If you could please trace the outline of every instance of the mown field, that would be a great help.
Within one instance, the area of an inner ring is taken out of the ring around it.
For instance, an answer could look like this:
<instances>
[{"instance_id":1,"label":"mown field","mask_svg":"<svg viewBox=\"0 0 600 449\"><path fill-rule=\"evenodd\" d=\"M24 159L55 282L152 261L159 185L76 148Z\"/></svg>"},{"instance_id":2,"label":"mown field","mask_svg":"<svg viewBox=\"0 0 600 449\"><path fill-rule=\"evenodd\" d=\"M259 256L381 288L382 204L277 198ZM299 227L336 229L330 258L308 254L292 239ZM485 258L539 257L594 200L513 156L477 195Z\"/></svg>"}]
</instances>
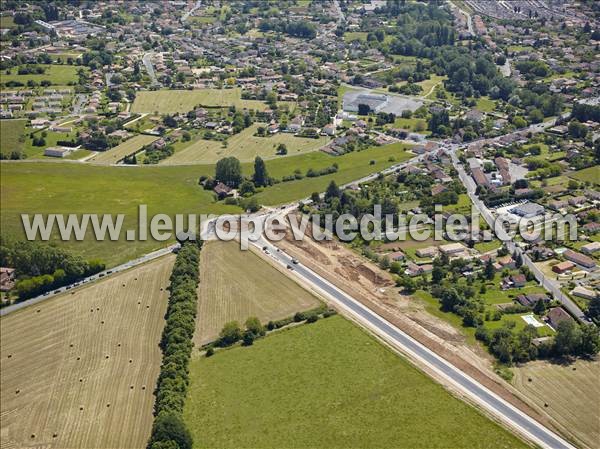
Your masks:
<instances>
[{"instance_id":1,"label":"mown field","mask_svg":"<svg viewBox=\"0 0 600 449\"><path fill-rule=\"evenodd\" d=\"M350 322L337 316L277 333L258 341L251 347L240 347L216 353L212 358L193 358L190 368L190 384L184 417L194 436L194 448L349 448L469 448L525 448L525 444L472 407L457 399L401 357L393 353Z\"/></svg>"},{"instance_id":2,"label":"mown field","mask_svg":"<svg viewBox=\"0 0 600 449\"><path fill-rule=\"evenodd\" d=\"M110 150L98 153L98 154L89 160L93 162L105 164L113 164L138 151L144 146L158 140L158 137L149 135L138 135L129 139Z\"/></svg>"},{"instance_id":3,"label":"mown field","mask_svg":"<svg viewBox=\"0 0 600 449\"><path fill-rule=\"evenodd\" d=\"M8 155L13 151L21 152L24 144L24 138L25 126L27 122L26 120L15 119L13 120L0 120L0 153Z\"/></svg>"},{"instance_id":4,"label":"mown field","mask_svg":"<svg viewBox=\"0 0 600 449\"><path fill-rule=\"evenodd\" d=\"M541 361L532 362L513 369L514 375L513 384L521 392L534 404L541 408L553 418L558 426L577 438L579 443L583 443L590 448L597 448L600 437L600 361L579 360L571 364L560 365ZM548 407L544 407L544 403L548 403Z\"/></svg>"},{"instance_id":5,"label":"mown field","mask_svg":"<svg viewBox=\"0 0 600 449\"><path fill-rule=\"evenodd\" d=\"M243 162L252 162L257 155L265 159L283 157L276 155L277 147L281 144L285 144L288 150L287 157L317 150L330 140L326 137L321 137L317 139L296 137L288 133L280 133L267 137L255 137L258 126L267 126L263 124L254 124L241 132L228 138L227 147L224 148L222 142L197 138L190 145L183 148L170 157L164 160L163 164L194 163L216 163L220 158L234 156Z\"/></svg>"},{"instance_id":6,"label":"mown field","mask_svg":"<svg viewBox=\"0 0 600 449\"><path fill-rule=\"evenodd\" d=\"M97 213L102 214L125 214L123 229L138 229L137 218L138 204L148 205L148 217L161 212L172 216L177 213L238 213L240 208L214 203L212 192L203 190L198 184L198 176L215 172L212 167L152 167L148 166L140 167L130 166L116 167L69 163L40 163L0 163L0 198L2 206L0 213L0 223L3 235L11 235L18 238L25 238L20 214L52 213L67 214ZM146 241L126 241L123 231L119 241L95 241L90 230L84 241L59 242L68 248L88 258L100 258L110 266L118 264L165 246L169 242L159 242L150 238Z\"/></svg>"},{"instance_id":7,"label":"mown field","mask_svg":"<svg viewBox=\"0 0 600 449\"><path fill-rule=\"evenodd\" d=\"M158 346L164 323L163 317L166 310L169 279L174 259L171 255L87 286L3 317L0 321L0 351L2 359L2 375L0 379L2 448L42 447L69 448L144 448L150 435L154 398L153 393L161 362L161 353Z\"/></svg>"},{"instance_id":8,"label":"mown field","mask_svg":"<svg viewBox=\"0 0 600 449\"><path fill-rule=\"evenodd\" d=\"M255 316L265 323L271 320L275 320L294 315L297 311L303 311L318 306L319 302L314 296L251 251L241 251L237 242L215 242L205 244L201 253L201 265L207 269L202 270L198 293L198 314L196 332L194 339L197 346L215 340L226 321L238 320L242 325L248 317Z\"/></svg>"},{"instance_id":9,"label":"mown field","mask_svg":"<svg viewBox=\"0 0 600 449\"><path fill-rule=\"evenodd\" d=\"M230 89L207 89L185 90L172 90L142 91L137 93L136 98L131 108L132 112L143 112L152 113L157 112L163 114L168 113L187 112L199 105L217 107L221 107L236 106L236 108L244 108L258 110L262 111L268 108L265 102L254 100L243 100L241 97L241 89L237 88Z\"/></svg>"},{"instance_id":10,"label":"mown field","mask_svg":"<svg viewBox=\"0 0 600 449\"><path fill-rule=\"evenodd\" d=\"M38 83L44 80L48 80L54 85L66 85L71 82L76 82L78 79L77 70L82 67L67 65L43 64L39 64L39 66L44 68L45 70L44 74L32 74L18 75L18 67L10 68L10 74L6 74L6 70L2 70L2 75L0 79L1 84L5 84L11 81L17 81L23 83L24 85L31 80Z\"/></svg>"}]
</instances>

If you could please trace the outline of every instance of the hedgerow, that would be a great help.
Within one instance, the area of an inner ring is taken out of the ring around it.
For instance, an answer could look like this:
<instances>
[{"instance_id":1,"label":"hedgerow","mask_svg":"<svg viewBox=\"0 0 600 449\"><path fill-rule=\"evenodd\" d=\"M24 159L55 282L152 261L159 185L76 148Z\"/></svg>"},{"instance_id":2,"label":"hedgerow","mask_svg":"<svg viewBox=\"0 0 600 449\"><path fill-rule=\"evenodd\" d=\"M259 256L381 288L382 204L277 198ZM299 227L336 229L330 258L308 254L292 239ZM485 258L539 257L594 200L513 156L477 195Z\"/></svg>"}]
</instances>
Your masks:
<instances>
[{"instance_id":1,"label":"hedgerow","mask_svg":"<svg viewBox=\"0 0 600 449\"><path fill-rule=\"evenodd\" d=\"M163 355L162 364L155 393L154 420L151 438L147 446L151 449L160 449L169 448L190 449L192 445L191 435L184 422L182 416L189 380L189 372L188 367L193 345L192 340L194 332L197 309L197 287L199 279L199 254L201 245L194 242L185 242L179 251L171 274L169 290L170 294L169 303L165 318L166 322L160 344Z\"/></svg>"}]
</instances>

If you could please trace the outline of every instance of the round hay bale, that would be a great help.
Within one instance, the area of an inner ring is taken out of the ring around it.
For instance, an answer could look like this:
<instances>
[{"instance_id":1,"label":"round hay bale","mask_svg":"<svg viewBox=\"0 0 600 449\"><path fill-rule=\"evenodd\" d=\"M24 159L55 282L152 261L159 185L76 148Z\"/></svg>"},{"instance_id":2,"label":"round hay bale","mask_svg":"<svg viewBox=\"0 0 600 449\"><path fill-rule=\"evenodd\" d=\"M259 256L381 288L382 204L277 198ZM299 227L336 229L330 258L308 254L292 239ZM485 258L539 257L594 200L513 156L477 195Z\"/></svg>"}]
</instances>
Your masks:
<instances>
[{"instance_id":1,"label":"round hay bale","mask_svg":"<svg viewBox=\"0 0 600 449\"><path fill-rule=\"evenodd\" d=\"M72 348L74 345L71 343L69 346Z\"/></svg>"},{"instance_id":2,"label":"round hay bale","mask_svg":"<svg viewBox=\"0 0 600 449\"><path fill-rule=\"evenodd\" d=\"M12 354L8 354L7 358L9 358L9 360L12 356Z\"/></svg>"},{"instance_id":3,"label":"round hay bale","mask_svg":"<svg viewBox=\"0 0 600 449\"><path fill-rule=\"evenodd\" d=\"M144 384L142 387L142 390L145 390L146 388L146 387Z\"/></svg>"},{"instance_id":4,"label":"round hay bale","mask_svg":"<svg viewBox=\"0 0 600 449\"><path fill-rule=\"evenodd\" d=\"M31 434L31 438L34 439L35 438L35 434Z\"/></svg>"},{"instance_id":5,"label":"round hay bale","mask_svg":"<svg viewBox=\"0 0 600 449\"><path fill-rule=\"evenodd\" d=\"M129 359L129 363L132 363L134 361L131 359Z\"/></svg>"},{"instance_id":6,"label":"round hay bale","mask_svg":"<svg viewBox=\"0 0 600 449\"><path fill-rule=\"evenodd\" d=\"M130 385L130 389L133 389L134 387L134 385Z\"/></svg>"},{"instance_id":7,"label":"round hay bale","mask_svg":"<svg viewBox=\"0 0 600 449\"><path fill-rule=\"evenodd\" d=\"M78 362L81 358L82 357L77 357L76 361L77 360Z\"/></svg>"},{"instance_id":8,"label":"round hay bale","mask_svg":"<svg viewBox=\"0 0 600 449\"><path fill-rule=\"evenodd\" d=\"M79 381L80 383L83 382L83 378L80 378Z\"/></svg>"},{"instance_id":9,"label":"round hay bale","mask_svg":"<svg viewBox=\"0 0 600 449\"><path fill-rule=\"evenodd\" d=\"M37 311L35 312L40 313L41 311L41 309L37 309Z\"/></svg>"},{"instance_id":10,"label":"round hay bale","mask_svg":"<svg viewBox=\"0 0 600 449\"><path fill-rule=\"evenodd\" d=\"M111 404L109 403L108 402L106 406L109 407L110 407Z\"/></svg>"},{"instance_id":11,"label":"round hay bale","mask_svg":"<svg viewBox=\"0 0 600 449\"><path fill-rule=\"evenodd\" d=\"M20 389L16 389L16 392L14 393L19 394L20 393Z\"/></svg>"},{"instance_id":12,"label":"round hay bale","mask_svg":"<svg viewBox=\"0 0 600 449\"><path fill-rule=\"evenodd\" d=\"M58 436L57 432L56 434L55 432L52 436L53 438L57 438Z\"/></svg>"},{"instance_id":13,"label":"round hay bale","mask_svg":"<svg viewBox=\"0 0 600 449\"><path fill-rule=\"evenodd\" d=\"M150 305L146 305L146 308L149 309L150 307Z\"/></svg>"},{"instance_id":14,"label":"round hay bale","mask_svg":"<svg viewBox=\"0 0 600 449\"><path fill-rule=\"evenodd\" d=\"M84 407L83 409L83 406L80 406L79 410L82 411L83 411Z\"/></svg>"},{"instance_id":15,"label":"round hay bale","mask_svg":"<svg viewBox=\"0 0 600 449\"><path fill-rule=\"evenodd\" d=\"M102 319L101 324L105 324L105 321L103 320Z\"/></svg>"},{"instance_id":16,"label":"round hay bale","mask_svg":"<svg viewBox=\"0 0 600 449\"><path fill-rule=\"evenodd\" d=\"M117 346L120 347L121 347L121 343L118 343Z\"/></svg>"},{"instance_id":17,"label":"round hay bale","mask_svg":"<svg viewBox=\"0 0 600 449\"><path fill-rule=\"evenodd\" d=\"M106 355L105 358L108 359L109 359L109 355Z\"/></svg>"}]
</instances>

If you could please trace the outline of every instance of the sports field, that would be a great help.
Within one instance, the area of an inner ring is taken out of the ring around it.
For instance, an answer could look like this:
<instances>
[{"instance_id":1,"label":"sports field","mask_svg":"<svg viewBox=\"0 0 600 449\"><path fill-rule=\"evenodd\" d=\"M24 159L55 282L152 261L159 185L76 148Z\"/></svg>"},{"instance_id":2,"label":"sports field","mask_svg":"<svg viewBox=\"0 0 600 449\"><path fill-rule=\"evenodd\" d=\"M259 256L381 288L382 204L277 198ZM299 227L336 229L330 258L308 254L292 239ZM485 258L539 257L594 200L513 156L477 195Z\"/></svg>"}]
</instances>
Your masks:
<instances>
[{"instance_id":1,"label":"sports field","mask_svg":"<svg viewBox=\"0 0 600 449\"><path fill-rule=\"evenodd\" d=\"M190 383L184 417L194 437L194 445L198 448L393 448L512 449L528 447L515 437L472 407L457 399L401 357L393 353L353 324L338 316L273 334L249 347L240 347L220 352L209 358L198 357L192 360L190 368Z\"/></svg>"},{"instance_id":2,"label":"sports field","mask_svg":"<svg viewBox=\"0 0 600 449\"><path fill-rule=\"evenodd\" d=\"M236 108L244 108L257 110L261 111L267 109L267 105L261 101L241 99L241 89L237 88L230 89L207 89L185 90L173 90L141 91L137 93L136 98L131 109L132 112L141 112L152 113L157 112L161 114L181 112L187 112L200 105L204 106L221 107L236 106Z\"/></svg>"},{"instance_id":3,"label":"sports field","mask_svg":"<svg viewBox=\"0 0 600 449\"><path fill-rule=\"evenodd\" d=\"M288 150L287 157L317 150L330 140L326 137L321 137L317 139L297 137L289 133L280 133L267 137L255 137L258 126L267 126L263 124L255 124L228 138L227 148L223 147L222 142L197 138L193 143L178 151L172 156L164 160L164 164L191 163L215 163L220 159L225 157L234 156L243 162L253 161L256 156L260 156L264 159L283 157L275 155L279 144L285 144Z\"/></svg>"},{"instance_id":4,"label":"sports field","mask_svg":"<svg viewBox=\"0 0 600 449\"><path fill-rule=\"evenodd\" d=\"M24 136L25 126L27 122L26 120L15 119L13 120L0 120L0 152L8 156L13 151L21 152L24 142Z\"/></svg>"},{"instance_id":5,"label":"sports field","mask_svg":"<svg viewBox=\"0 0 600 449\"><path fill-rule=\"evenodd\" d=\"M255 316L266 324L270 320L275 320L291 316L297 312L307 310L318 306L319 302L314 296L251 251L241 251L237 242L228 242L216 241L205 244L201 253L201 266L206 268L202 269L198 295L198 311L196 333L194 340L197 346L215 340L224 324L229 321L236 320L243 324L248 317Z\"/></svg>"},{"instance_id":6,"label":"sports field","mask_svg":"<svg viewBox=\"0 0 600 449\"><path fill-rule=\"evenodd\" d=\"M3 235L24 238L24 234L20 214L52 213L69 214L95 213L116 215L124 213L123 230L138 229L138 204L148 205L148 218L160 212L172 216L177 213L238 213L240 208L214 203L213 194L198 185L198 176L214 173L214 168L206 166L163 167L149 166L105 166L70 163L4 163L0 164L0 201L2 205L0 220ZM124 230L119 241L111 242L106 235L106 241L96 241L89 230L84 241L59 242L68 248L83 255L87 259L100 258L109 266L124 262L167 245L169 243L152 240L126 242Z\"/></svg>"},{"instance_id":7,"label":"sports field","mask_svg":"<svg viewBox=\"0 0 600 449\"><path fill-rule=\"evenodd\" d=\"M90 159L91 162L106 164L111 164L116 163L128 156L140 150L142 147L151 143L158 139L158 137L149 135L138 135L129 139L115 147L107 151L99 152L98 155Z\"/></svg>"},{"instance_id":8,"label":"sports field","mask_svg":"<svg viewBox=\"0 0 600 449\"><path fill-rule=\"evenodd\" d=\"M147 264L38 304L10 314L0 320L2 371L0 382L2 448L43 447L68 448L145 448L152 424L153 393L161 362L161 353L158 345L162 331L167 302L169 278L175 257L171 255Z\"/></svg>"},{"instance_id":9,"label":"sports field","mask_svg":"<svg viewBox=\"0 0 600 449\"><path fill-rule=\"evenodd\" d=\"M513 368L514 376L513 383L517 389L525 395L535 405L546 412L555 420L555 424L560 428L571 434L587 447L596 448L600 439L600 373L600 361L579 360L571 364L554 364L544 361L535 361L522 366ZM545 402L549 407L544 407Z\"/></svg>"},{"instance_id":10,"label":"sports field","mask_svg":"<svg viewBox=\"0 0 600 449\"><path fill-rule=\"evenodd\" d=\"M43 74L34 74L18 75L18 67L10 68L10 74L7 75L5 70L3 70L0 79L1 84L5 84L11 81L17 81L25 85L30 79L38 83L44 80L48 80L54 85L66 85L70 82L76 82L78 79L77 71L80 67L87 71L87 68L79 66L48 64L39 64L39 66L44 68L45 70Z\"/></svg>"}]
</instances>

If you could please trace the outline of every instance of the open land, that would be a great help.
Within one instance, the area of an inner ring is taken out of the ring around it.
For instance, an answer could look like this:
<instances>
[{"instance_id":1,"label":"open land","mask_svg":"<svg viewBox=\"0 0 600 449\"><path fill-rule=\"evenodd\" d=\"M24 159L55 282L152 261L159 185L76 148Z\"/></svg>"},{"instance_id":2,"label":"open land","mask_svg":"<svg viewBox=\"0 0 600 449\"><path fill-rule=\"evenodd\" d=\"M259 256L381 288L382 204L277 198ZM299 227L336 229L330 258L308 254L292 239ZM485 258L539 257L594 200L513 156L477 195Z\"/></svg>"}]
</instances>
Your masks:
<instances>
[{"instance_id":1,"label":"open land","mask_svg":"<svg viewBox=\"0 0 600 449\"><path fill-rule=\"evenodd\" d=\"M363 447L428 448L517 448L526 446L515 437L468 405L454 398L440 386L355 326L341 317L331 317L310 325L306 325L271 335L249 347L219 352L211 358L197 358L192 361L190 372L191 381L184 416L195 439L195 447L246 448L308 447L319 448ZM430 432L433 424L436 432Z\"/></svg>"},{"instance_id":2,"label":"open land","mask_svg":"<svg viewBox=\"0 0 600 449\"><path fill-rule=\"evenodd\" d=\"M13 150L18 152L23 148L24 140L23 136L25 130L26 120L14 119L16 120L0 120L0 152L8 156Z\"/></svg>"},{"instance_id":3,"label":"open land","mask_svg":"<svg viewBox=\"0 0 600 449\"><path fill-rule=\"evenodd\" d=\"M76 447L113 448L119 447L142 448L146 445L152 422L153 391L159 371L161 355L158 345L164 323L163 317L166 310L169 278L175 257L170 255L160 259L49 300L41 304L31 306L2 318L0 344L2 361L1 402L3 448L37 447L70 448Z\"/></svg>"},{"instance_id":4,"label":"open land","mask_svg":"<svg viewBox=\"0 0 600 449\"><path fill-rule=\"evenodd\" d=\"M238 88L230 89L208 89L143 91L138 93L134 102L131 108L132 112L143 112L152 113L156 111L162 114L182 112L187 112L199 105L209 107L225 107L234 106L238 108L254 109L260 111L267 109L266 103L255 100L245 100L241 98L241 90Z\"/></svg>"},{"instance_id":5,"label":"open land","mask_svg":"<svg viewBox=\"0 0 600 449\"><path fill-rule=\"evenodd\" d=\"M527 397L537 407L544 410L553 420L555 425L575 436L579 442L591 448L596 447L600 437L600 382L600 361L579 360L569 364L556 364L543 361L535 361L513 369L515 376L513 380L515 387ZM548 407L543 406L548 403Z\"/></svg>"},{"instance_id":6,"label":"open land","mask_svg":"<svg viewBox=\"0 0 600 449\"><path fill-rule=\"evenodd\" d=\"M318 150L328 142L329 138L325 137L313 138L297 137L289 133L280 133L267 137L255 137L259 124L255 124L228 139L226 148L224 148L222 142L197 138L194 142L178 151L172 156L164 160L163 164L196 163L208 164L215 163L220 159L226 157L236 157L242 162L248 162L253 161L255 157L259 156L264 159L282 158L276 155L277 147L281 144L286 145L288 151L287 156L291 156Z\"/></svg>"},{"instance_id":7,"label":"open land","mask_svg":"<svg viewBox=\"0 0 600 449\"><path fill-rule=\"evenodd\" d=\"M319 302L314 296L277 269L263 260L251 251L241 251L237 242L219 242L208 242L203 248L201 255L201 266L211 268L202 270L198 294L198 315L195 339L196 346L215 340L224 324L236 320L243 324L248 317L255 316L265 323L269 321L288 317L299 311L307 310L318 306Z\"/></svg>"},{"instance_id":8,"label":"open land","mask_svg":"<svg viewBox=\"0 0 600 449\"><path fill-rule=\"evenodd\" d=\"M116 163L140 150L142 147L151 143L158 139L157 137L149 135L138 135L129 139L117 146L106 151L98 153L98 155L90 159L90 161L98 163L109 164Z\"/></svg>"}]
</instances>

